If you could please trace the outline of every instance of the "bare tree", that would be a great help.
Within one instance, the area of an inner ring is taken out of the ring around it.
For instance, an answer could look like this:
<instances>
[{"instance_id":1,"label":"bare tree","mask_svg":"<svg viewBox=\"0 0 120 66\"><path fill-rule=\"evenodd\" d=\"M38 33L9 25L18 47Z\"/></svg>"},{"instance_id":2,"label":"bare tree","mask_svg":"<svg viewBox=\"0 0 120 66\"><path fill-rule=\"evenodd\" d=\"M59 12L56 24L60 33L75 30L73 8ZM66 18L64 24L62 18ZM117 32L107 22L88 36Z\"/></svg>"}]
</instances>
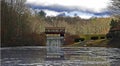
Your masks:
<instances>
[{"instance_id":1,"label":"bare tree","mask_svg":"<svg viewBox=\"0 0 120 66\"><path fill-rule=\"evenodd\" d=\"M120 0L112 0L111 3L111 5L109 6L110 12L111 10L112 15L120 18Z\"/></svg>"}]
</instances>

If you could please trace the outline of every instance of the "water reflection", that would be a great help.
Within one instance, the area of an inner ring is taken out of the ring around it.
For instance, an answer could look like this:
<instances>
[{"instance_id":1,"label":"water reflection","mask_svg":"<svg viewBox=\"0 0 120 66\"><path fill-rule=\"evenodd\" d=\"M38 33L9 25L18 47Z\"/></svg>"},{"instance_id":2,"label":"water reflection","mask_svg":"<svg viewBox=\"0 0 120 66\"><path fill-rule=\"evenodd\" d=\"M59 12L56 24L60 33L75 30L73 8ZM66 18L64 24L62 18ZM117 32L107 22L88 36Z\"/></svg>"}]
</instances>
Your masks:
<instances>
[{"instance_id":1,"label":"water reflection","mask_svg":"<svg viewBox=\"0 0 120 66\"><path fill-rule=\"evenodd\" d=\"M57 51L53 52L53 55L56 54L55 52L62 54L63 54L64 58L65 59L60 59L61 57L56 59L54 56L52 59L48 59L47 54L49 54L49 50L48 52L47 49L58 49L56 46L56 48L50 47L52 48L44 47L17 47L15 48L1 48L1 66L41 66L39 65L44 66L50 66L48 65L57 66L116 66L120 65L120 49L116 48L111 48L95 47L80 47L82 48L67 47L63 48L63 47L59 49L59 52ZM62 55L57 54L60 56Z\"/></svg>"},{"instance_id":2,"label":"water reflection","mask_svg":"<svg viewBox=\"0 0 120 66\"><path fill-rule=\"evenodd\" d=\"M53 46L47 46L46 49L47 49L46 56L46 61L55 60L60 60L64 59L64 55L62 50L60 46L58 45L60 44L57 44Z\"/></svg>"}]
</instances>

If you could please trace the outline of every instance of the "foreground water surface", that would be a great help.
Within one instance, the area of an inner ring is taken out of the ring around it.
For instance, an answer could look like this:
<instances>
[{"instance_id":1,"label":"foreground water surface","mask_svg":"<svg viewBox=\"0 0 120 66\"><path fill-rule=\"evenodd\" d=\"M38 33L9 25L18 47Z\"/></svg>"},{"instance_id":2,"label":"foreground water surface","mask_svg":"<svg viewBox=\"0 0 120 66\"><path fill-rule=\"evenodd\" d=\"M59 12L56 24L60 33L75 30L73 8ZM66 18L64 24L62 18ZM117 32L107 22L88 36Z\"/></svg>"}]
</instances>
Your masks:
<instances>
[{"instance_id":1,"label":"foreground water surface","mask_svg":"<svg viewBox=\"0 0 120 66\"><path fill-rule=\"evenodd\" d=\"M2 48L0 49L1 51L1 66L119 66L120 64L120 49L118 48L112 48L96 47L81 47L77 48L71 47L62 47L60 51L59 49L60 52L59 52L62 57L54 58L53 57L51 58L47 56L49 52L48 53L47 47L40 47L36 46L38 47L12 47ZM52 48L52 50L58 50L56 48ZM52 51L54 52L56 51ZM54 56L54 53L53 54Z\"/></svg>"}]
</instances>

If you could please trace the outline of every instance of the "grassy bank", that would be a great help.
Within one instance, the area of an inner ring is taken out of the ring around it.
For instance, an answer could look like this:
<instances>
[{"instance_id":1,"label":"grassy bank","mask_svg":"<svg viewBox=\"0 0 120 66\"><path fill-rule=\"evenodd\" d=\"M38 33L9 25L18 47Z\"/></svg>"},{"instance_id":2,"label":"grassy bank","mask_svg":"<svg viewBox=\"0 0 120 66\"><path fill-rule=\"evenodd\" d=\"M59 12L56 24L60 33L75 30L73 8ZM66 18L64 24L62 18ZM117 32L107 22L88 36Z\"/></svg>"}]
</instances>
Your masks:
<instances>
[{"instance_id":1,"label":"grassy bank","mask_svg":"<svg viewBox=\"0 0 120 66\"><path fill-rule=\"evenodd\" d=\"M104 39L101 39L97 40L89 40L81 42L77 42L71 45L67 45L66 47L113 47L120 48L120 42L113 40L115 41L112 40ZM110 42L111 42L111 43L110 44Z\"/></svg>"}]
</instances>

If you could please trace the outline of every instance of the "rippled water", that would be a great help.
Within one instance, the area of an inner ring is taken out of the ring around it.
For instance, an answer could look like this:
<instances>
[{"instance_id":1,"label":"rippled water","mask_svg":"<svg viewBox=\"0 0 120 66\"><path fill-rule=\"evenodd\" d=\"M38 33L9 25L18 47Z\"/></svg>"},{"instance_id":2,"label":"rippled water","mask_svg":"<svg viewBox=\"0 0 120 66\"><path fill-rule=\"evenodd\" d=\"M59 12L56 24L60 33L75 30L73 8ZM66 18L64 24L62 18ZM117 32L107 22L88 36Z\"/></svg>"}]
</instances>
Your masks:
<instances>
[{"instance_id":1,"label":"rippled water","mask_svg":"<svg viewBox=\"0 0 120 66\"><path fill-rule=\"evenodd\" d=\"M0 49L1 51L1 65L4 66L119 66L120 64L120 49L116 48L112 48L96 47L82 47L78 48L68 47L62 47L60 53L60 57L56 58L48 58L48 53L46 47L13 47L15 48L11 47L7 47L9 48L2 48Z\"/></svg>"}]
</instances>

